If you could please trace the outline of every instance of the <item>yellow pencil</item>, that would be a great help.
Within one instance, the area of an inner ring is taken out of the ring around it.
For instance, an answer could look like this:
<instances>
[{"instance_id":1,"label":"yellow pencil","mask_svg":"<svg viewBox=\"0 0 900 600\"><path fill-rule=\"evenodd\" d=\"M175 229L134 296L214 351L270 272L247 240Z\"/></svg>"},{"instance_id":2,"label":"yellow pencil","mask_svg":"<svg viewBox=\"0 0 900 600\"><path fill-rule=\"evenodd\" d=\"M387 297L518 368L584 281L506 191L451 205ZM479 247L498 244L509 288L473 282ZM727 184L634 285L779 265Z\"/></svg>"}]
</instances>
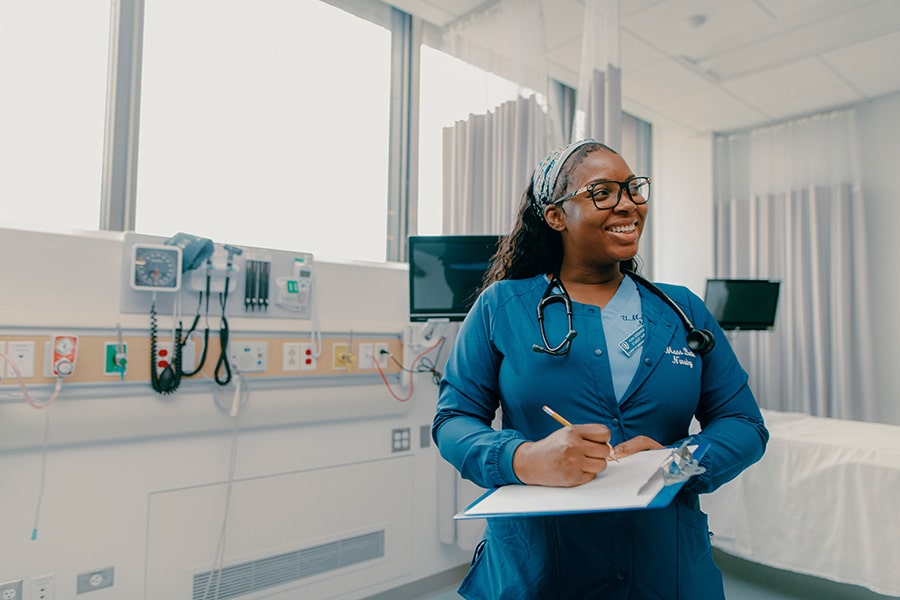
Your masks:
<instances>
[{"instance_id":1,"label":"yellow pencil","mask_svg":"<svg viewBox=\"0 0 900 600\"><path fill-rule=\"evenodd\" d=\"M545 404L542 408L544 412L553 418L562 425L568 427L572 427L572 423L556 412ZM608 459L618 462L618 460L615 456L615 452L610 442L606 441L610 451Z\"/></svg>"}]
</instances>

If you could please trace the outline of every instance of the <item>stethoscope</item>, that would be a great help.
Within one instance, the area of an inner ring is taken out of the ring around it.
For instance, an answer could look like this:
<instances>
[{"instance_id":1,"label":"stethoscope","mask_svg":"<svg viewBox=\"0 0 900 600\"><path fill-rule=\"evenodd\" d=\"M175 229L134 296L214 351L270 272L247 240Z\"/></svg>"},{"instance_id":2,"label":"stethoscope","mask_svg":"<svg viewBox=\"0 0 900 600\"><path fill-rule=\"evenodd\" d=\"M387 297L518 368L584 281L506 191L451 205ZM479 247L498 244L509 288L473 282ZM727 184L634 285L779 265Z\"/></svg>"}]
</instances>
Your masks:
<instances>
[{"instance_id":1,"label":"stethoscope","mask_svg":"<svg viewBox=\"0 0 900 600\"><path fill-rule=\"evenodd\" d=\"M561 356L567 354L570 348L572 340L576 337L577 333L573 325L573 308L572 301L561 280L555 273L551 278L537 307L537 317L544 346L535 344L531 347L535 352L549 354L553 356ZM658 287L642 276L630 270L622 271L643 285L662 300L675 311L688 331L687 340L688 347L694 352L703 355L712 350L715 345L715 337L709 330L696 328L690 319L677 303ZM552 348L546 335L544 323L544 311L546 307L555 303L563 303L566 312L568 327L568 331L562 341Z\"/></svg>"}]
</instances>

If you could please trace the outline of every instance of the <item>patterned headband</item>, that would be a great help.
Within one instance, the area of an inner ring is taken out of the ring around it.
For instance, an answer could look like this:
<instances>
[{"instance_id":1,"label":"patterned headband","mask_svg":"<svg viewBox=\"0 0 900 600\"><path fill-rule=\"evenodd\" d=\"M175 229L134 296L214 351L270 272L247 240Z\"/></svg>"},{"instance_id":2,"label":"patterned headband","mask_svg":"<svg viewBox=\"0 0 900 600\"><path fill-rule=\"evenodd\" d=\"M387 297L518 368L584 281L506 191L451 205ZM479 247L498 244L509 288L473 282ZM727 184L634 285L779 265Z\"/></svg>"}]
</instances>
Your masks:
<instances>
[{"instance_id":1,"label":"patterned headband","mask_svg":"<svg viewBox=\"0 0 900 600\"><path fill-rule=\"evenodd\" d=\"M587 138L570 143L564 147L553 150L543 159L533 173L533 205L540 218L544 219L543 208L551 203L552 192L556 185L561 169L570 156L583 146L601 143L593 138Z\"/></svg>"}]
</instances>

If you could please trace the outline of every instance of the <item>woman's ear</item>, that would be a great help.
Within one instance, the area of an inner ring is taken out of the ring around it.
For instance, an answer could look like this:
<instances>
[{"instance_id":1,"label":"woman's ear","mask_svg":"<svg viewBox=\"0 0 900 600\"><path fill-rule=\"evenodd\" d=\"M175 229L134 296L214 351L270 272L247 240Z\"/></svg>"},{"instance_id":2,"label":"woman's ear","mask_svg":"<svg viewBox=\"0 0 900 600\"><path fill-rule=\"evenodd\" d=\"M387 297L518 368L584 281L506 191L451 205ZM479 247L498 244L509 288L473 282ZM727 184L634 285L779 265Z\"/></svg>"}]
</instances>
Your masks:
<instances>
[{"instance_id":1,"label":"woman's ear","mask_svg":"<svg viewBox=\"0 0 900 600\"><path fill-rule=\"evenodd\" d=\"M554 204L550 204L544 208L544 219L550 228L556 231L561 231L565 229L565 213L561 206Z\"/></svg>"}]
</instances>

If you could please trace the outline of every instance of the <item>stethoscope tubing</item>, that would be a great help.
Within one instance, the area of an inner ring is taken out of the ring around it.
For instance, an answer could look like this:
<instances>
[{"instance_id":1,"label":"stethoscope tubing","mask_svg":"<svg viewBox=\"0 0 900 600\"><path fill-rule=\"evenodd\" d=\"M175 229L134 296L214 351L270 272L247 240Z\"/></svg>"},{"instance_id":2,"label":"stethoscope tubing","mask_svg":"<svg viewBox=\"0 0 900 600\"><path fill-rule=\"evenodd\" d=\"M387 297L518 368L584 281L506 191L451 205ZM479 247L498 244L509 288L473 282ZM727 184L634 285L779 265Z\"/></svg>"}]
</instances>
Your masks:
<instances>
[{"instance_id":1,"label":"stethoscope tubing","mask_svg":"<svg viewBox=\"0 0 900 600\"><path fill-rule=\"evenodd\" d=\"M574 327L572 300L557 273L553 274L537 306L537 315L543 346L535 344L531 347L533 351L554 356L562 356L568 353L572 340L578 335ZM621 271L632 278L653 293L674 310L688 331L687 342L690 349L702 355L712 350L715 345L715 337L709 330L696 328L692 321L680 306L660 288L642 276L630 270ZM544 312L547 306L556 303L563 303L566 311L568 331L561 343L552 348L546 334L544 319ZM559 293L555 293L555 289L559 289Z\"/></svg>"}]
</instances>

